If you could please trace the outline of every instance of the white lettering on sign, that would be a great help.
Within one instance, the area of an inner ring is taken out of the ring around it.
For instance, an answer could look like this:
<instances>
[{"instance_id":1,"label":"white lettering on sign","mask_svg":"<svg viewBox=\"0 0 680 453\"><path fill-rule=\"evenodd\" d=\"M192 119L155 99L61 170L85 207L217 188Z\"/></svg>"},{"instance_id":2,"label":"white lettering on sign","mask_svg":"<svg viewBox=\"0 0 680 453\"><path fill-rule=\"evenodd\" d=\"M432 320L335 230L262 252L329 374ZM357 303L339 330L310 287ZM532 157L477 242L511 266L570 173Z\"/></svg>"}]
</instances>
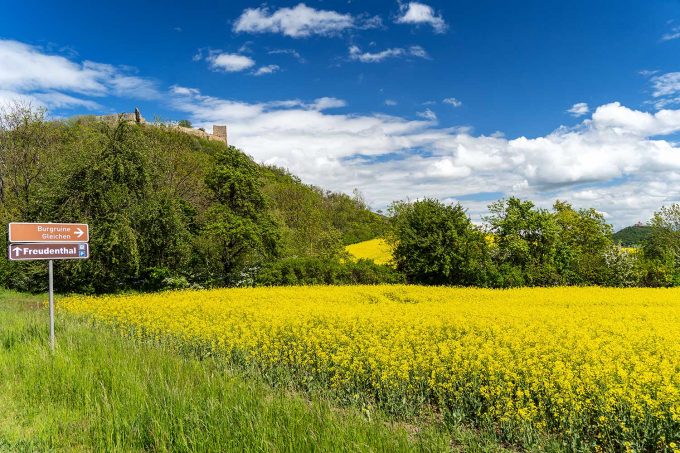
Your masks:
<instances>
[{"instance_id":1,"label":"white lettering on sign","mask_svg":"<svg viewBox=\"0 0 680 453\"><path fill-rule=\"evenodd\" d=\"M14 250L17 257L21 252L24 255L46 255L67 254L71 254L76 255L77 251L76 247L67 247L53 248L47 247L39 249L23 247L24 248L15 247Z\"/></svg>"}]
</instances>

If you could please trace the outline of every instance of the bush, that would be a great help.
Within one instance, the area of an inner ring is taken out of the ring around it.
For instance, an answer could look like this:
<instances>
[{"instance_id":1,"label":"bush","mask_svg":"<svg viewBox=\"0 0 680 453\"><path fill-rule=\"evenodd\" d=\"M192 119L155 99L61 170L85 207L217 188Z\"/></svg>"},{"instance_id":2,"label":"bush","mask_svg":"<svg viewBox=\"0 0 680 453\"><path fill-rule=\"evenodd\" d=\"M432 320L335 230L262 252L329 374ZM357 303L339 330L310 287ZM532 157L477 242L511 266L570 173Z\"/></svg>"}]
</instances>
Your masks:
<instances>
[{"instance_id":1,"label":"bush","mask_svg":"<svg viewBox=\"0 0 680 453\"><path fill-rule=\"evenodd\" d=\"M350 261L342 262L332 259L313 257L302 258L294 257L279 260L261 267L254 279L254 285L259 286L304 285L325 284L329 285L336 284L363 284L404 283L403 276L390 267L376 264L369 260Z\"/></svg>"}]
</instances>

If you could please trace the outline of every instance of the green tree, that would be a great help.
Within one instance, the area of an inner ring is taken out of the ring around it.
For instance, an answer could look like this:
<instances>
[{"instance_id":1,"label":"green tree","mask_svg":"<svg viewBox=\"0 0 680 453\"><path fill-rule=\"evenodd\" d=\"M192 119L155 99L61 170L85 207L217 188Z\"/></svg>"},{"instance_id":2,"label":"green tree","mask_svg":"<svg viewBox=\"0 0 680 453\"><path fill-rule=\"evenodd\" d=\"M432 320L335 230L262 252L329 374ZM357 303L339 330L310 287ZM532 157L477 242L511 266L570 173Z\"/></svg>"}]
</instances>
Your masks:
<instances>
[{"instance_id":1,"label":"green tree","mask_svg":"<svg viewBox=\"0 0 680 453\"><path fill-rule=\"evenodd\" d=\"M200 243L203 255L210 264L212 277L224 283L231 284L239 283L248 267L253 266L279 255L279 233L278 226L267 210L265 199L259 188L258 167L253 161L234 147L228 147L220 150L215 156L215 164L206 177L206 185L211 190L216 204L209 208L206 214L206 222Z\"/></svg>"},{"instance_id":2,"label":"green tree","mask_svg":"<svg viewBox=\"0 0 680 453\"><path fill-rule=\"evenodd\" d=\"M603 283L607 270L606 254L611 257L615 256L612 250L612 228L606 221L603 215L594 209L585 209L575 210L569 203L557 200L553 206L553 214L558 227L556 266L565 283L574 284L594 284Z\"/></svg>"},{"instance_id":3,"label":"green tree","mask_svg":"<svg viewBox=\"0 0 680 453\"><path fill-rule=\"evenodd\" d=\"M488 261L488 249L482 232L475 228L461 205L446 205L435 199L427 199L414 202L397 202L390 207L392 231L388 239L394 249L394 259L397 269L404 274L409 282L440 285L464 285L485 284Z\"/></svg>"},{"instance_id":4,"label":"green tree","mask_svg":"<svg viewBox=\"0 0 680 453\"><path fill-rule=\"evenodd\" d=\"M177 122L178 126L188 128L192 128L192 124L189 120L183 119Z\"/></svg>"},{"instance_id":5,"label":"green tree","mask_svg":"<svg viewBox=\"0 0 680 453\"><path fill-rule=\"evenodd\" d=\"M485 218L495 242L494 257L502 277L500 286L520 286L524 284L535 285L552 285L562 282L556 264L559 234L559 227L552 214L544 209L537 209L531 201L523 201L514 197L495 202L489 205L490 215Z\"/></svg>"},{"instance_id":6,"label":"green tree","mask_svg":"<svg viewBox=\"0 0 680 453\"><path fill-rule=\"evenodd\" d=\"M651 230L648 238L643 245L643 249L645 264L645 283L652 286L661 286L680 285L680 204L673 204L667 207L665 206L655 213L650 223Z\"/></svg>"}]
</instances>

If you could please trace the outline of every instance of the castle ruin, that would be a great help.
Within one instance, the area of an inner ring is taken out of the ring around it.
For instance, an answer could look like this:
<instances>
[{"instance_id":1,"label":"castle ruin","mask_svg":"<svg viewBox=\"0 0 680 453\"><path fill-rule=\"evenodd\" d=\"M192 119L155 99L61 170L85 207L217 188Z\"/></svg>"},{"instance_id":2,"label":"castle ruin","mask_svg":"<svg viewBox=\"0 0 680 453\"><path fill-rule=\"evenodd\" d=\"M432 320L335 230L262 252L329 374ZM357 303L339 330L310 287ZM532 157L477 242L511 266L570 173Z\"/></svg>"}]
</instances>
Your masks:
<instances>
[{"instance_id":1,"label":"castle ruin","mask_svg":"<svg viewBox=\"0 0 680 453\"><path fill-rule=\"evenodd\" d=\"M227 125L213 125L211 134L204 130L191 127L185 127L177 125L172 125L171 128L197 137L209 140L224 142L228 146L227 137ZM102 115L95 117L99 120L109 122L126 121L138 124L149 124L154 125L154 123L147 123L138 108L135 108L133 113L126 112L118 114Z\"/></svg>"}]
</instances>

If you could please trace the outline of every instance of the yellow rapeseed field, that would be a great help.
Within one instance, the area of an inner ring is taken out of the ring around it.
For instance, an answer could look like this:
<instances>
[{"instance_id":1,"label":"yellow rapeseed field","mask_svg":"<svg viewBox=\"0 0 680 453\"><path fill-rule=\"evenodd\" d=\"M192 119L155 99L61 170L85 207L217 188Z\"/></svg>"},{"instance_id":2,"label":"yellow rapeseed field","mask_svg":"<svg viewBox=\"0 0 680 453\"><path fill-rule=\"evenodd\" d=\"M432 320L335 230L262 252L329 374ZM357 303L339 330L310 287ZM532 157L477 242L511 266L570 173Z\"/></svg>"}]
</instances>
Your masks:
<instances>
[{"instance_id":1,"label":"yellow rapeseed field","mask_svg":"<svg viewBox=\"0 0 680 453\"><path fill-rule=\"evenodd\" d=\"M532 288L501 290L407 286L348 286L344 287L291 287L186 291L141 295L94 297L75 296L60 300L61 308L145 337L167 339L208 347L259 365L263 370L288 368L299 380L320 382L349 399L370 397L391 412L407 412L424 405L434 406L455 419L496 424L506 437L517 440L531 432L546 432L569 439L573 448L616 450L677 450L680 439L680 289Z\"/></svg>"},{"instance_id":2,"label":"yellow rapeseed field","mask_svg":"<svg viewBox=\"0 0 680 453\"><path fill-rule=\"evenodd\" d=\"M390 264L392 260L392 248L383 238L377 238L346 246L345 249L351 256L357 259L368 259L373 261L377 264Z\"/></svg>"}]
</instances>

